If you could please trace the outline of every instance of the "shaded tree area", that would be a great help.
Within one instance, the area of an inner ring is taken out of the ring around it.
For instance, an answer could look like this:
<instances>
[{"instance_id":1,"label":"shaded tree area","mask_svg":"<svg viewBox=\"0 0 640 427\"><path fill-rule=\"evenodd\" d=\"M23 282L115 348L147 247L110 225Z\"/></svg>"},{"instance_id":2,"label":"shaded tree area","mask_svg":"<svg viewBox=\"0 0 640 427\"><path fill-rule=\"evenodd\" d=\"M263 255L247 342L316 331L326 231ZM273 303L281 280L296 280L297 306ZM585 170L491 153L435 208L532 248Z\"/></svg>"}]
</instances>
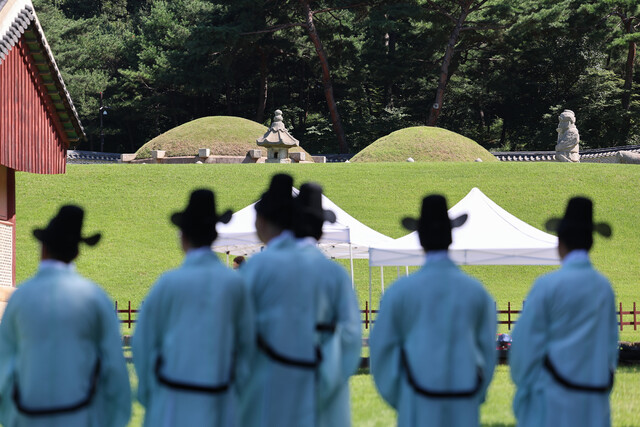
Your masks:
<instances>
[{"instance_id":1,"label":"shaded tree area","mask_svg":"<svg viewBox=\"0 0 640 427\"><path fill-rule=\"evenodd\" d=\"M34 0L36 10L90 140L78 148L99 149L99 93L103 91L109 111L104 120L105 151L132 152L158 134L196 118L213 115L233 115L268 124L275 109L282 109L288 126L307 151L325 153L348 151L355 153L382 136L404 127L434 124L466 135L491 150L552 150L555 145L557 116L563 109L575 110L584 147L599 147L640 144L640 78L637 49L640 38L640 6L636 0L152 0Z\"/></svg>"}]
</instances>

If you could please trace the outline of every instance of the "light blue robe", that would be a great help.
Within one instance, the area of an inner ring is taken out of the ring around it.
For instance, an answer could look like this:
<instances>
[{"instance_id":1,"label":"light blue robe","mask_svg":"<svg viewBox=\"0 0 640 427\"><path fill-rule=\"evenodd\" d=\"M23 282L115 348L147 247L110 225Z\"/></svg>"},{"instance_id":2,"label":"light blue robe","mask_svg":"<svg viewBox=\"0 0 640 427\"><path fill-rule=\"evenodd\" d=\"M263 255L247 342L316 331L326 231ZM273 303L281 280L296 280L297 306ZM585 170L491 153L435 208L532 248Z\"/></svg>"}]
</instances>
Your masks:
<instances>
[{"instance_id":1,"label":"light blue robe","mask_svg":"<svg viewBox=\"0 0 640 427\"><path fill-rule=\"evenodd\" d=\"M9 301L0 324L0 420L5 427L22 426L64 427L125 426L130 418L131 398L128 373L123 355L119 324L111 301L100 288L74 271L73 266L54 261L43 261L36 275L18 287ZM31 408L46 408L66 406L82 401L88 395L96 361L100 358L100 369L94 397L89 406L70 413L36 417L23 415L16 409L12 396L15 378L18 382L22 404Z\"/></svg>"},{"instance_id":2,"label":"light blue robe","mask_svg":"<svg viewBox=\"0 0 640 427\"><path fill-rule=\"evenodd\" d=\"M539 278L534 284L526 300L523 311L513 331L513 341L510 351L511 376L517 388L513 404L514 410L519 426L596 426L601 427L610 425L609 393L592 393L570 390L559 384L543 366L544 357L548 354L556 369L562 376L578 384L596 386L606 385L609 379L609 372L616 369L618 353L618 335L614 294L608 280L592 268L586 251L572 251L565 259L560 269Z\"/></svg>"},{"instance_id":3,"label":"light blue robe","mask_svg":"<svg viewBox=\"0 0 640 427\"><path fill-rule=\"evenodd\" d=\"M318 367L305 368L295 367L272 360L262 349L256 352L250 384L242 397L241 416L243 427L273 426L288 427L329 425L336 426L349 426L350 420L348 378L357 368L361 343L359 318L357 304L347 275L339 266L326 259L316 248L300 244L289 231L272 240L263 252L252 257L242 269L256 311L257 331L273 350L289 358L311 362L317 360L316 347L320 349L322 360ZM335 333L317 331L317 324L335 324Z\"/></svg>"},{"instance_id":4,"label":"light blue robe","mask_svg":"<svg viewBox=\"0 0 640 427\"><path fill-rule=\"evenodd\" d=\"M360 362L362 339L361 319L356 296L347 273L340 265L328 259L324 255L315 245L315 240L309 238L297 243L307 258L305 263L308 267L307 277L317 282L317 310L316 325L335 325L334 332L318 332L322 358L317 378L316 426L334 427L338 426L345 427L351 425L349 388L348 379L356 371Z\"/></svg>"},{"instance_id":5,"label":"light blue robe","mask_svg":"<svg viewBox=\"0 0 640 427\"><path fill-rule=\"evenodd\" d=\"M138 399L146 409L144 425L150 427L175 426L234 426L237 414L237 396L249 374L251 354L254 348L253 317L247 293L240 276L223 265L214 253L207 248L188 251L182 266L161 276L148 294L142 306L132 344L135 367L138 375ZM224 393L213 394L175 389L159 383L154 370L158 355L163 357L162 375L173 381L205 386L218 386L229 382L233 378L230 389Z\"/></svg>"},{"instance_id":6,"label":"light blue robe","mask_svg":"<svg viewBox=\"0 0 640 427\"><path fill-rule=\"evenodd\" d=\"M487 388L492 378L496 360L496 315L494 301L479 282L462 272L448 257L445 251L429 252L425 265L418 271L397 281L384 295L370 338L371 371L380 394L398 413L398 425L410 427L427 426L450 426L471 427L479 425L479 405L484 401ZM406 369L401 362L403 348L415 381L423 388L440 392L458 392L472 390L478 382L477 370L481 368L482 380L479 391L471 397L457 398L431 398L417 393L409 383Z\"/></svg>"}]
</instances>

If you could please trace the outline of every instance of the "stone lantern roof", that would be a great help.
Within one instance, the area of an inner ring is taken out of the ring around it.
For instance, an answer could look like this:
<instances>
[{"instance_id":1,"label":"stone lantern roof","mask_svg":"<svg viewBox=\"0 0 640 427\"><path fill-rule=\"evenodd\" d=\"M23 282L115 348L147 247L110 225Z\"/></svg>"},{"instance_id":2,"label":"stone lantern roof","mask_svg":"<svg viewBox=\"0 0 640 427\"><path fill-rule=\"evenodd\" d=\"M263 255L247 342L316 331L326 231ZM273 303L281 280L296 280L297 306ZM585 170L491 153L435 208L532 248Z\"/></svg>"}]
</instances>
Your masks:
<instances>
[{"instance_id":1,"label":"stone lantern roof","mask_svg":"<svg viewBox=\"0 0 640 427\"><path fill-rule=\"evenodd\" d=\"M275 115L270 128L263 136L257 139L257 144L268 148L275 147L289 148L293 146L299 146L299 141L290 135L285 127L281 110L276 110Z\"/></svg>"}]
</instances>

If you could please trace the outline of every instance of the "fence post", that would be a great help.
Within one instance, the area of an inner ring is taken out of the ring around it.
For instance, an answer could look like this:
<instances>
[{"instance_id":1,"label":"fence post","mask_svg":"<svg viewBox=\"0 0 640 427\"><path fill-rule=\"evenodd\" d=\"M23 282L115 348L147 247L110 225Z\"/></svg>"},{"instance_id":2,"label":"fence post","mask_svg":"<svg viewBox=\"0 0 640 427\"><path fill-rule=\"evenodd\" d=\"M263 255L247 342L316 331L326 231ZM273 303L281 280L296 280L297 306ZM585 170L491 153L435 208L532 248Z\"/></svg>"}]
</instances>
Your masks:
<instances>
[{"instance_id":1,"label":"fence post","mask_svg":"<svg viewBox=\"0 0 640 427\"><path fill-rule=\"evenodd\" d=\"M636 306L636 302L634 302L633 305L633 311L634 327L634 331L637 330L637 326L636 313L637 315Z\"/></svg>"},{"instance_id":2,"label":"fence post","mask_svg":"<svg viewBox=\"0 0 640 427\"><path fill-rule=\"evenodd\" d=\"M128 327L130 330L132 321L131 316L131 302L129 299L128 304Z\"/></svg>"},{"instance_id":3,"label":"fence post","mask_svg":"<svg viewBox=\"0 0 640 427\"><path fill-rule=\"evenodd\" d=\"M369 330L368 329L368 325L369 321L368 314L369 312L368 301L365 301L365 329Z\"/></svg>"},{"instance_id":4,"label":"fence post","mask_svg":"<svg viewBox=\"0 0 640 427\"><path fill-rule=\"evenodd\" d=\"M620 301L619 306L619 318L620 320L619 325L620 331L623 331L623 317L622 308L622 304Z\"/></svg>"},{"instance_id":5,"label":"fence post","mask_svg":"<svg viewBox=\"0 0 640 427\"><path fill-rule=\"evenodd\" d=\"M508 316L508 329L510 332L511 328L511 309L510 300L508 303L508 308L507 312Z\"/></svg>"}]
</instances>

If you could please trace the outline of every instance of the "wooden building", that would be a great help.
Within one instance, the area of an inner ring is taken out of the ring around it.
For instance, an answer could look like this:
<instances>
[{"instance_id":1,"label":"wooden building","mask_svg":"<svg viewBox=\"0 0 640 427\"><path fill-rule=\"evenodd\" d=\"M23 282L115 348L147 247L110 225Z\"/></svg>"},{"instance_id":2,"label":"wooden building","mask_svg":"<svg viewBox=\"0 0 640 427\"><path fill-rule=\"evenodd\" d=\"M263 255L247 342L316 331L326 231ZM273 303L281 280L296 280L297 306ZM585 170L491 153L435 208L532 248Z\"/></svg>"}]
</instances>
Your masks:
<instances>
[{"instance_id":1,"label":"wooden building","mask_svg":"<svg viewBox=\"0 0 640 427\"><path fill-rule=\"evenodd\" d=\"M84 131L30 0L0 0L0 311L15 285L15 236L16 218L15 195L15 171L44 174L60 174L66 171L66 154L69 144L85 137Z\"/></svg>"}]
</instances>

